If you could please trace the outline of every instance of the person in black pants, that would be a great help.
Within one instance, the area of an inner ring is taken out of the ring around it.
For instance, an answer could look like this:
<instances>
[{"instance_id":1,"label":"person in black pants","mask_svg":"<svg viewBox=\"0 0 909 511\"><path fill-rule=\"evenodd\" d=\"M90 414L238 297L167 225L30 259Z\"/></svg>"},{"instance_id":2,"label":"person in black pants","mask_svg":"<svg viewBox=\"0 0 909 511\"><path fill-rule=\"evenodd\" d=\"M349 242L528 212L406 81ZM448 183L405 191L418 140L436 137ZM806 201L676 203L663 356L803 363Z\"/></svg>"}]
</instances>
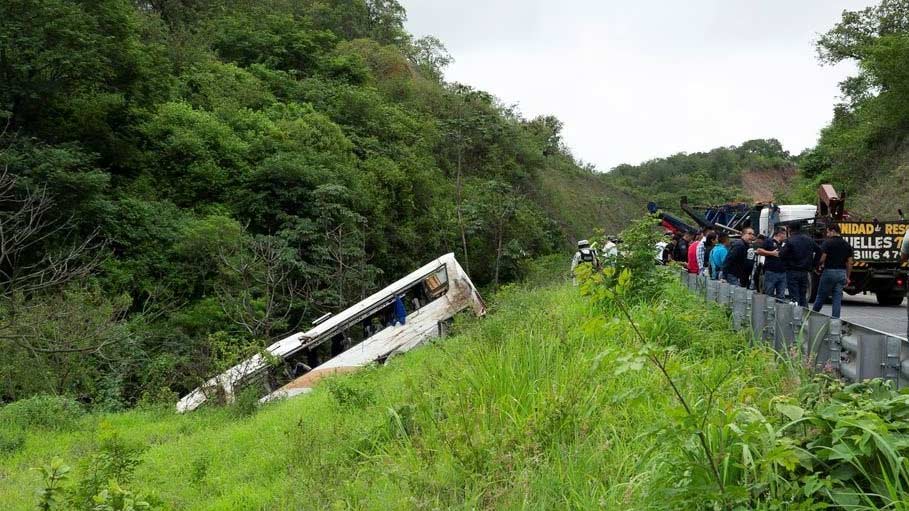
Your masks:
<instances>
[{"instance_id":1,"label":"person in black pants","mask_svg":"<svg viewBox=\"0 0 909 511\"><path fill-rule=\"evenodd\" d=\"M807 307L807 296L809 284L809 272L813 271L820 256L820 248L813 239L801 233L801 227L797 224L789 225L789 238L780 251L780 258L785 265L787 273L787 283L790 299L797 302L801 307Z\"/></svg>"},{"instance_id":2,"label":"person in black pants","mask_svg":"<svg viewBox=\"0 0 909 511\"><path fill-rule=\"evenodd\" d=\"M757 255L765 257L763 268L763 293L769 296L783 301L787 286L787 276L785 264L780 257L780 251L786 239L786 233L785 228L777 226L772 237L765 240L761 246L757 250Z\"/></svg>"}]
</instances>

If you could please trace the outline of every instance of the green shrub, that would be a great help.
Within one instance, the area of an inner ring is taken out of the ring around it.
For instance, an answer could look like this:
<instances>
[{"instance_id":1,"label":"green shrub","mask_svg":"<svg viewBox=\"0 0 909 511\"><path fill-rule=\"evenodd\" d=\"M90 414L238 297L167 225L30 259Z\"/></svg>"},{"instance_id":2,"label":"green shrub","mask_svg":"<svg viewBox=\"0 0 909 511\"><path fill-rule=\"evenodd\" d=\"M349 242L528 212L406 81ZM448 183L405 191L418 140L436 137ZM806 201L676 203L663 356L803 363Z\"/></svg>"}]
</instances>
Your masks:
<instances>
[{"instance_id":1,"label":"green shrub","mask_svg":"<svg viewBox=\"0 0 909 511\"><path fill-rule=\"evenodd\" d=\"M12 403L0 409L0 424L12 425L24 429L36 428L50 430L73 430L81 417L85 414L85 410L78 402L62 396L40 395Z\"/></svg>"},{"instance_id":2,"label":"green shrub","mask_svg":"<svg viewBox=\"0 0 909 511\"><path fill-rule=\"evenodd\" d=\"M371 386L359 374L347 377L338 377L329 379L325 381L325 385L332 397L339 406L343 408L362 409L374 403L375 401L375 393Z\"/></svg>"},{"instance_id":3,"label":"green shrub","mask_svg":"<svg viewBox=\"0 0 909 511\"><path fill-rule=\"evenodd\" d=\"M25 445L26 436L23 431L17 429L15 430L0 430L0 455L9 455L17 452Z\"/></svg>"},{"instance_id":4,"label":"green shrub","mask_svg":"<svg viewBox=\"0 0 909 511\"><path fill-rule=\"evenodd\" d=\"M259 388L255 386L250 386L236 393L234 401L230 407L231 412L238 417L248 417L254 415L260 407L259 398L260 400Z\"/></svg>"}]
</instances>

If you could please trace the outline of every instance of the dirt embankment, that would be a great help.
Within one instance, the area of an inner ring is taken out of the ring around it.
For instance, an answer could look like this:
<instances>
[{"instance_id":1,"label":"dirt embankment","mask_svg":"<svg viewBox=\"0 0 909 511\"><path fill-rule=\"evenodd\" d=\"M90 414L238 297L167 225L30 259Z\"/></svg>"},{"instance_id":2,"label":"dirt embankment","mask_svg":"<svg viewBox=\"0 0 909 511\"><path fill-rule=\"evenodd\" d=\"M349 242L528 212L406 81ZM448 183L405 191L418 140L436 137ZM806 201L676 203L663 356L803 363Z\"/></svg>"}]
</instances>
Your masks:
<instances>
[{"instance_id":1,"label":"dirt embankment","mask_svg":"<svg viewBox=\"0 0 909 511\"><path fill-rule=\"evenodd\" d=\"M753 170L743 171L741 179L743 192L754 202L769 202L788 192L793 184L796 176L796 168L794 166L778 169L769 169Z\"/></svg>"}]
</instances>

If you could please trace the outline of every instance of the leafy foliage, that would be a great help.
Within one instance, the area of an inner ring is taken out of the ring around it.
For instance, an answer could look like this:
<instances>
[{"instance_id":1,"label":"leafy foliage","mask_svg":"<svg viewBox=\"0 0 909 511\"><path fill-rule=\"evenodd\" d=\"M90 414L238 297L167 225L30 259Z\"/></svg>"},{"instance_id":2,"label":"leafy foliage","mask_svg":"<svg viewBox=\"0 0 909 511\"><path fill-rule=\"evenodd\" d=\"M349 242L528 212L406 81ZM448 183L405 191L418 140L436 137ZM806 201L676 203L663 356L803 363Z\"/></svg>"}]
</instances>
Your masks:
<instances>
[{"instance_id":1,"label":"leafy foliage","mask_svg":"<svg viewBox=\"0 0 909 511\"><path fill-rule=\"evenodd\" d=\"M619 165L609 173L629 187L645 190L648 199L671 209L677 205L681 196L686 195L692 204L720 204L729 201L746 199L741 180L742 174L747 171L774 170L785 170L794 168L795 160L776 139L758 139L745 142L738 146L722 147L705 152L688 154L682 153L645 162L639 165Z\"/></svg>"},{"instance_id":2,"label":"leafy foliage","mask_svg":"<svg viewBox=\"0 0 909 511\"><path fill-rule=\"evenodd\" d=\"M599 208L575 222L575 212L553 197L558 193L583 194L587 174L561 145L557 118L526 119L487 93L442 79L451 57L436 37L414 39L404 30L405 10L394 0L282 0L266 2L209 0L106 0L91 2L17 0L0 5L0 166L14 177L0 220L17 201L44 200L41 228L16 259L23 269L83 241L95 250L85 256L97 263L65 282L38 291L15 284L1 261L0 333L0 400L5 402L44 392L68 394L91 406L112 409L188 391L224 362L217 353L237 355L265 345L308 320L352 303L381 285L446 252L456 251L477 284L494 286L523 278L532 258L556 252L591 224L620 225L628 215ZM601 179L595 192L608 195L617 189ZM227 340L236 348L212 347L211 339Z\"/></svg>"},{"instance_id":3,"label":"leafy foliage","mask_svg":"<svg viewBox=\"0 0 909 511\"><path fill-rule=\"evenodd\" d=\"M799 350L778 354L785 375L797 389L793 394L780 394L760 403L745 402L719 407L716 398L730 382L734 367L720 363L694 378L697 385L685 385L686 374L672 371L669 361L678 351L697 352L701 348L683 336L670 334L680 317L668 328L660 328L660 314L654 311L649 318L637 319L630 308L636 305L656 309L661 299L652 289L665 290L659 280L649 279L646 286L634 287L635 275L631 268L638 249L642 263L651 257L650 244L630 245L603 271L587 272L580 288L607 315L618 315L627 321L638 343L631 349L606 351L601 357L613 357L612 372L617 378L640 371L648 365L657 369L684 412L673 415L674 433L690 439L682 445L682 455L669 461L670 469L655 484L666 489L673 508L700 509L824 509L830 507L857 509L903 509L909 487L909 435L909 395L893 391L888 383L878 380L848 385L823 374L812 378L803 366ZM628 239L646 238L647 223L630 229ZM644 275L661 273L651 261L649 269L641 267Z\"/></svg>"},{"instance_id":4,"label":"leafy foliage","mask_svg":"<svg viewBox=\"0 0 909 511\"><path fill-rule=\"evenodd\" d=\"M844 80L840 85L844 100L835 107L833 120L823 131L816 147L803 154L800 159L806 181L812 185L822 182L835 182L842 189L855 196L849 207L860 214L893 216L897 205L904 207L909 191L904 181L906 144L909 131L909 79L904 64L909 56L909 4L903 0L883 0L877 4L858 11L845 11L840 22L818 39L817 48L821 61L830 65L850 60L857 64L858 73ZM807 186L804 196L813 191L814 186Z\"/></svg>"}]
</instances>

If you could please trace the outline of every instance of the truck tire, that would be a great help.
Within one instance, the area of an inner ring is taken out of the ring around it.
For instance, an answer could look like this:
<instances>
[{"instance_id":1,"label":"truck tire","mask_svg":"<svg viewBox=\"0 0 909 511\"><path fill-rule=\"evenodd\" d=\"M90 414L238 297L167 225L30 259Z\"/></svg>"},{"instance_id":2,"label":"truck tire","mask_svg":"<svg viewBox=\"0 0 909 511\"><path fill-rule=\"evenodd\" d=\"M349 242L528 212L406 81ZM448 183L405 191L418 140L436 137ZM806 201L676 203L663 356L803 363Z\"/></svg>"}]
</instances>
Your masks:
<instances>
[{"instance_id":1,"label":"truck tire","mask_svg":"<svg viewBox=\"0 0 909 511\"><path fill-rule=\"evenodd\" d=\"M904 295L900 293L878 292L876 296L878 304L884 306L897 306L901 305L904 299Z\"/></svg>"}]
</instances>

